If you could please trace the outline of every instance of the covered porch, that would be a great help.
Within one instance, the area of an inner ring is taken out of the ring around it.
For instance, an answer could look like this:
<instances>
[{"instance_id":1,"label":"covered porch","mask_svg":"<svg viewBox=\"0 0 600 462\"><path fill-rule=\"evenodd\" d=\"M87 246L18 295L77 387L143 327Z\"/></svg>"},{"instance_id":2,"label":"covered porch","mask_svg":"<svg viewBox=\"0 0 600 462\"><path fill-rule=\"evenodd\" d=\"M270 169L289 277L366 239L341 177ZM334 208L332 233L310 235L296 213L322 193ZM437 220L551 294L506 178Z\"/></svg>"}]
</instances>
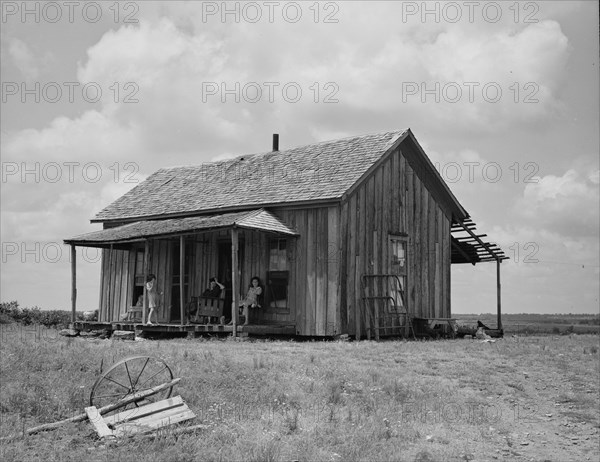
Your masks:
<instances>
[{"instance_id":1,"label":"covered porch","mask_svg":"<svg viewBox=\"0 0 600 462\"><path fill-rule=\"evenodd\" d=\"M139 221L97 231L65 240L71 246L72 260L72 320L76 328L75 315L77 307L76 265L75 246L103 248L98 322L86 324L86 328L94 328L92 324L123 330L152 330L190 332L230 332L235 336L238 332L279 333L294 332L296 308L290 305L287 288L293 275L287 269L287 261L295 246L296 231L265 209L205 216ZM201 296L212 276L225 286L223 314L232 325L219 325L218 321L201 325L190 323L189 313L192 299ZM253 276L260 277L264 293L261 308L252 311L250 326L241 326L237 308ZM159 305L152 320L154 325L147 325L149 309L145 278L148 274L156 274ZM140 304L141 319L124 322L123 316Z\"/></svg>"}]
</instances>

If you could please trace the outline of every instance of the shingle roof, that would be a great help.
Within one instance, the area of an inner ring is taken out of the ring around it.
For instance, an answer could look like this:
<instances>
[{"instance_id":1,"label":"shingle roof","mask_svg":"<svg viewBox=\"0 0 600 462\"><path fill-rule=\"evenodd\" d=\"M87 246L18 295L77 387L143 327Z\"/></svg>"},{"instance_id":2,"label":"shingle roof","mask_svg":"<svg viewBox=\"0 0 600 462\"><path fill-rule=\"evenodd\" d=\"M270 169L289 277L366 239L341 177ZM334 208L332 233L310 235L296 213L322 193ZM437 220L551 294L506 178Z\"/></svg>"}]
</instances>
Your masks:
<instances>
[{"instance_id":1,"label":"shingle roof","mask_svg":"<svg viewBox=\"0 0 600 462\"><path fill-rule=\"evenodd\" d=\"M408 130L393 131L335 140L279 151L238 157L230 160L193 166L162 168L97 214L92 221L96 222L213 211L220 208L247 207L257 207L282 203L339 199L378 160L401 138L407 134Z\"/></svg>"},{"instance_id":2,"label":"shingle roof","mask_svg":"<svg viewBox=\"0 0 600 462\"><path fill-rule=\"evenodd\" d=\"M153 237L226 228L236 226L240 228L253 229L287 235L297 235L297 232L285 224L279 219L264 209L208 216L202 216L161 220L140 221L123 225L118 227L101 230L81 235L65 240L66 244L89 245L100 245L114 243L123 243Z\"/></svg>"}]
</instances>

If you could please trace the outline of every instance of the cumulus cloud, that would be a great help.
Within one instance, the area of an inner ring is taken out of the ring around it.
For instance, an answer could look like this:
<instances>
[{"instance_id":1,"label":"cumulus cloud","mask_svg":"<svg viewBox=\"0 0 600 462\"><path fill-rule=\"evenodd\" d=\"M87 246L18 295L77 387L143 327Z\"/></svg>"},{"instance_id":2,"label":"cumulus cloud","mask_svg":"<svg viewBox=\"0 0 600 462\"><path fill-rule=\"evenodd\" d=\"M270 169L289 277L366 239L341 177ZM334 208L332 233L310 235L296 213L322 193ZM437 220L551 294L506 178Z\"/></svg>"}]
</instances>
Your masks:
<instances>
[{"instance_id":1,"label":"cumulus cloud","mask_svg":"<svg viewBox=\"0 0 600 462\"><path fill-rule=\"evenodd\" d=\"M294 119L296 130L301 131L302 121L317 120L327 113L325 132L339 132L365 111L373 112L373 125L384 114L399 110L416 120L497 130L524 123L534 123L552 116L562 104L555 94L562 80L569 47L567 38L556 21L546 20L517 29L509 23L494 25L493 35L485 28L460 29L448 24L424 24L422 28L391 26L401 15L399 6L391 6L396 16L377 4L353 18L353 28L340 23L312 25L299 46L297 36L288 32L293 25L280 21L273 24L229 24L221 27L233 33L225 34L212 23L203 23L198 9L186 19L192 26L183 27L180 20L158 15L151 20L143 19L137 27L130 26L106 33L88 52L88 59L77 69L80 81L96 81L107 87L116 82L133 82L139 89L136 104L116 104L111 93L106 91L103 103L107 106L116 105L114 116L119 121L139 124L150 149L170 149L180 163L201 137L210 146L235 135L251 135L257 126L282 126L282 121ZM297 103L285 103L282 88L290 81L302 88L303 98ZM370 27L357 27L371 16L382 18L383 23L373 35ZM264 82L275 82L274 104L268 100L269 89ZM167 120L175 136L160 138ZM350 15L357 7L345 4L340 14ZM263 94L257 103L251 102L257 86ZM322 101L329 96L337 102L328 106ZM250 40L254 44L250 50L246 45Z\"/></svg>"},{"instance_id":2,"label":"cumulus cloud","mask_svg":"<svg viewBox=\"0 0 600 462\"><path fill-rule=\"evenodd\" d=\"M538 183L530 183L526 185L522 196L516 203L514 210L517 215L540 227L556 230L563 235L584 236L594 236L597 240L599 225L599 198L598 171L583 173L570 169L561 175L548 175L538 178Z\"/></svg>"}]
</instances>

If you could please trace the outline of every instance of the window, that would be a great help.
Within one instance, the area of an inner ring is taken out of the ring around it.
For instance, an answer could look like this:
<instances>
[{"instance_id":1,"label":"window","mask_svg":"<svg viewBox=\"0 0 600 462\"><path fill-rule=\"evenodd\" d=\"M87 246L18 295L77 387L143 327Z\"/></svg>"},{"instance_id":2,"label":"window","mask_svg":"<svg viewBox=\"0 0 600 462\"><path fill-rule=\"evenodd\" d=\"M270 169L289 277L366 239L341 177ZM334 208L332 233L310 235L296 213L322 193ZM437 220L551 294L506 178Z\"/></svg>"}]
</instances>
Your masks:
<instances>
[{"instance_id":1,"label":"window","mask_svg":"<svg viewBox=\"0 0 600 462\"><path fill-rule=\"evenodd\" d=\"M287 303L288 285L288 271L269 271L267 275L267 291L269 308L272 308L276 310L283 310L287 311L288 307Z\"/></svg>"},{"instance_id":2,"label":"window","mask_svg":"<svg viewBox=\"0 0 600 462\"><path fill-rule=\"evenodd\" d=\"M407 238L403 236L389 235L390 274L398 276L398 280L394 278L390 284L390 293L396 302L396 306L404 307L405 303L404 295L406 286L408 261L407 260ZM400 285L398 288L398 281Z\"/></svg>"},{"instance_id":3,"label":"window","mask_svg":"<svg viewBox=\"0 0 600 462\"><path fill-rule=\"evenodd\" d=\"M288 270L287 239L272 239L269 243L269 270L267 274L267 287L266 285L267 295L268 307L277 310L288 310L287 296L288 290L288 281L289 277Z\"/></svg>"},{"instance_id":4,"label":"window","mask_svg":"<svg viewBox=\"0 0 600 462\"><path fill-rule=\"evenodd\" d=\"M287 270L287 239L272 239L270 242L269 265L269 269L272 271L283 271Z\"/></svg>"}]
</instances>

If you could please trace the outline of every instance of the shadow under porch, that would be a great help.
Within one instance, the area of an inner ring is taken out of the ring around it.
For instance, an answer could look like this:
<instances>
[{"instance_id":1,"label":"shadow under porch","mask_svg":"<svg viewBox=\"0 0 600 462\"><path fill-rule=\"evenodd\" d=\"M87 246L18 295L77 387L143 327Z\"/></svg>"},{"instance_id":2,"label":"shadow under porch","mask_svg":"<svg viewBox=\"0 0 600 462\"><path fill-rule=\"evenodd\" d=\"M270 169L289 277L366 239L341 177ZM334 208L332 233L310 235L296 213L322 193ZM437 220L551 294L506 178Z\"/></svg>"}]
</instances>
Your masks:
<instances>
[{"instance_id":1,"label":"shadow under porch","mask_svg":"<svg viewBox=\"0 0 600 462\"><path fill-rule=\"evenodd\" d=\"M234 329L232 325L204 324L193 324L161 323L150 325L132 322L106 322L84 321L76 321L73 325L74 329L79 331L106 330L110 332L117 330L140 332L145 334L160 333L181 333L196 334L200 335L205 334L218 334L231 335ZM249 325L240 325L236 326L236 332L239 336L250 335L271 335L292 336L297 335L296 327L292 324L287 325L283 324L251 324Z\"/></svg>"}]
</instances>

